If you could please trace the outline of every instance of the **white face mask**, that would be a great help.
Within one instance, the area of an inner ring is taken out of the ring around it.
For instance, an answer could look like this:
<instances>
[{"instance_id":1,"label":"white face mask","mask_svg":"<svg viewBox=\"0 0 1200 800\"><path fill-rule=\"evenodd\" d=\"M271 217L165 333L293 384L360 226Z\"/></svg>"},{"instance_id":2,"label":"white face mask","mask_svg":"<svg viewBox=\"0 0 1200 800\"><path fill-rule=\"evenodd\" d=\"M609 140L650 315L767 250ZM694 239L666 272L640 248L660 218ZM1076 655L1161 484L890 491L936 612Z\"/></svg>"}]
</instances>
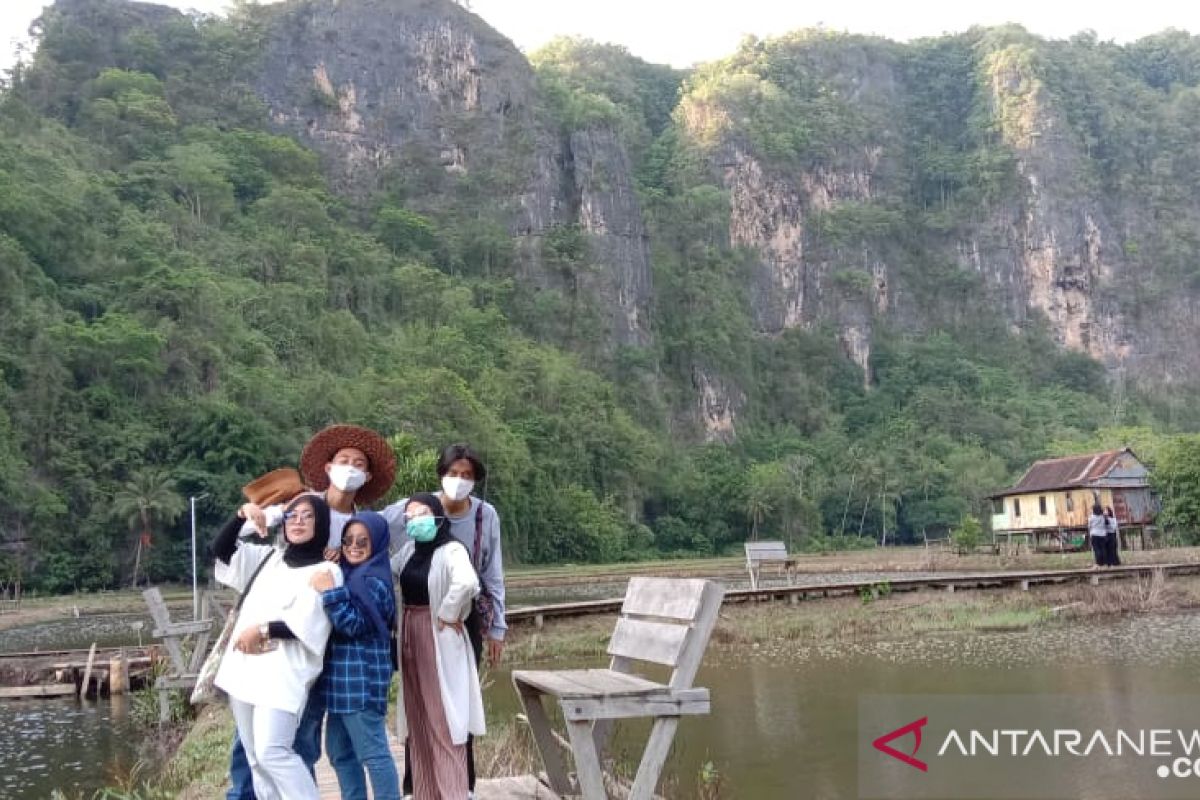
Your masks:
<instances>
[{"instance_id":1,"label":"white face mask","mask_svg":"<svg viewBox=\"0 0 1200 800\"><path fill-rule=\"evenodd\" d=\"M442 478L442 487L443 491L448 498L454 501L460 501L469 496L474 486L474 481L462 478L446 476Z\"/></svg>"},{"instance_id":2,"label":"white face mask","mask_svg":"<svg viewBox=\"0 0 1200 800\"><path fill-rule=\"evenodd\" d=\"M330 482L339 490L349 492L356 491L366 483L367 479L366 473L350 465L344 464L334 464L329 471Z\"/></svg>"}]
</instances>

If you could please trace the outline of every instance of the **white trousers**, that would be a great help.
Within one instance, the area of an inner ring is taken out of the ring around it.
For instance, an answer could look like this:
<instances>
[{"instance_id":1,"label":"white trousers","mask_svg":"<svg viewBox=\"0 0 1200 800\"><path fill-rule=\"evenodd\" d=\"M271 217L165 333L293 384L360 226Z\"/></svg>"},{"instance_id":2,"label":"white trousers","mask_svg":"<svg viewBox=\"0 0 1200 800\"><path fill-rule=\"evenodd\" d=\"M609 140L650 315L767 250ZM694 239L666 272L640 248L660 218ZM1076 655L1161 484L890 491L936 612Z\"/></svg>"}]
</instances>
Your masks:
<instances>
[{"instance_id":1,"label":"white trousers","mask_svg":"<svg viewBox=\"0 0 1200 800\"><path fill-rule=\"evenodd\" d=\"M299 716L282 710L248 704L230 697L229 703L252 773L254 791L258 800L319 800L319 793L312 777L292 747L299 722Z\"/></svg>"}]
</instances>

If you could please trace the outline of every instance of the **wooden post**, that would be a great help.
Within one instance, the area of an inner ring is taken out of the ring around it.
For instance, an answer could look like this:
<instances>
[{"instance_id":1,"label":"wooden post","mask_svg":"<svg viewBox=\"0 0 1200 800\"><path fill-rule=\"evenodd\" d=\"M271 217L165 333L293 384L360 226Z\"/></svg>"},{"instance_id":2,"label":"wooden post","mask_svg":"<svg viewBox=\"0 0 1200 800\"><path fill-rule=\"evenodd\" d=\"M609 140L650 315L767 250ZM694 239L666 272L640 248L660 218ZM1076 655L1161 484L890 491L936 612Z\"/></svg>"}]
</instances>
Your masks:
<instances>
[{"instance_id":1,"label":"wooden post","mask_svg":"<svg viewBox=\"0 0 1200 800\"><path fill-rule=\"evenodd\" d=\"M129 689L129 679L125 655L122 649L117 655L110 660L109 665L109 673L110 695L125 694Z\"/></svg>"},{"instance_id":2,"label":"wooden post","mask_svg":"<svg viewBox=\"0 0 1200 800\"><path fill-rule=\"evenodd\" d=\"M85 670L79 692L79 697L82 699L86 697L91 677L96 649L96 644L94 641L90 648Z\"/></svg>"}]
</instances>

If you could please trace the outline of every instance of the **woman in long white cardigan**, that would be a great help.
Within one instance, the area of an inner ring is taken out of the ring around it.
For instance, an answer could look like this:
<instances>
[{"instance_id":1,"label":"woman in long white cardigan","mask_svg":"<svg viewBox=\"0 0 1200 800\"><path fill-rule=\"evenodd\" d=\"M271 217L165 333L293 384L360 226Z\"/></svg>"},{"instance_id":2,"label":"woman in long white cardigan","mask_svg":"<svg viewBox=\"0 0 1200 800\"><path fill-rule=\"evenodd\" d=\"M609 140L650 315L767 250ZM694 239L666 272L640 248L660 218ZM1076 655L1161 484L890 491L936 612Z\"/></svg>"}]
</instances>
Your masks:
<instances>
[{"instance_id":1,"label":"woman in long white cardigan","mask_svg":"<svg viewBox=\"0 0 1200 800\"><path fill-rule=\"evenodd\" d=\"M485 732L483 702L474 655L463 624L479 591L479 582L465 547L450 535L450 523L438 498L430 493L411 496L405 509L407 540L391 561L393 573L398 579L401 690L398 694L397 725L399 738L408 740L414 783L414 796L423 800L465 800L468 792L466 745L468 734L479 736Z\"/></svg>"}]
</instances>

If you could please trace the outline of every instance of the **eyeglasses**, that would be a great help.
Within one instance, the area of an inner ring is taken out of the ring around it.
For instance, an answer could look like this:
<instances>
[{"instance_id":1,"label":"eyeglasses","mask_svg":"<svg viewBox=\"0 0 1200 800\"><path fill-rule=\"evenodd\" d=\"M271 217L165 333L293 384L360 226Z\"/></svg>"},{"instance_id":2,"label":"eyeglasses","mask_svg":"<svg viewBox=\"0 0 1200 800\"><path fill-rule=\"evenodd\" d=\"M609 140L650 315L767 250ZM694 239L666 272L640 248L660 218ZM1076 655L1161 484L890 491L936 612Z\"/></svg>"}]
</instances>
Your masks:
<instances>
[{"instance_id":1,"label":"eyeglasses","mask_svg":"<svg viewBox=\"0 0 1200 800\"><path fill-rule=\"evenodd\" d=\"M366 548L370 546L371 542L369 535L368 536L348 537L343 536L343 546L350 548Z\"/></svg>"},{"instance_id":2,"label":"eyeglasses","mask_svg":"<svg viewBox=\"0 0 1200 800\"><path fill-rule=\"evenodd\" d=\"M315 515L310 512L286 512L283 516L285 523L290 523L305 524L315 522Z\"/></svg>"}]
</instances>

